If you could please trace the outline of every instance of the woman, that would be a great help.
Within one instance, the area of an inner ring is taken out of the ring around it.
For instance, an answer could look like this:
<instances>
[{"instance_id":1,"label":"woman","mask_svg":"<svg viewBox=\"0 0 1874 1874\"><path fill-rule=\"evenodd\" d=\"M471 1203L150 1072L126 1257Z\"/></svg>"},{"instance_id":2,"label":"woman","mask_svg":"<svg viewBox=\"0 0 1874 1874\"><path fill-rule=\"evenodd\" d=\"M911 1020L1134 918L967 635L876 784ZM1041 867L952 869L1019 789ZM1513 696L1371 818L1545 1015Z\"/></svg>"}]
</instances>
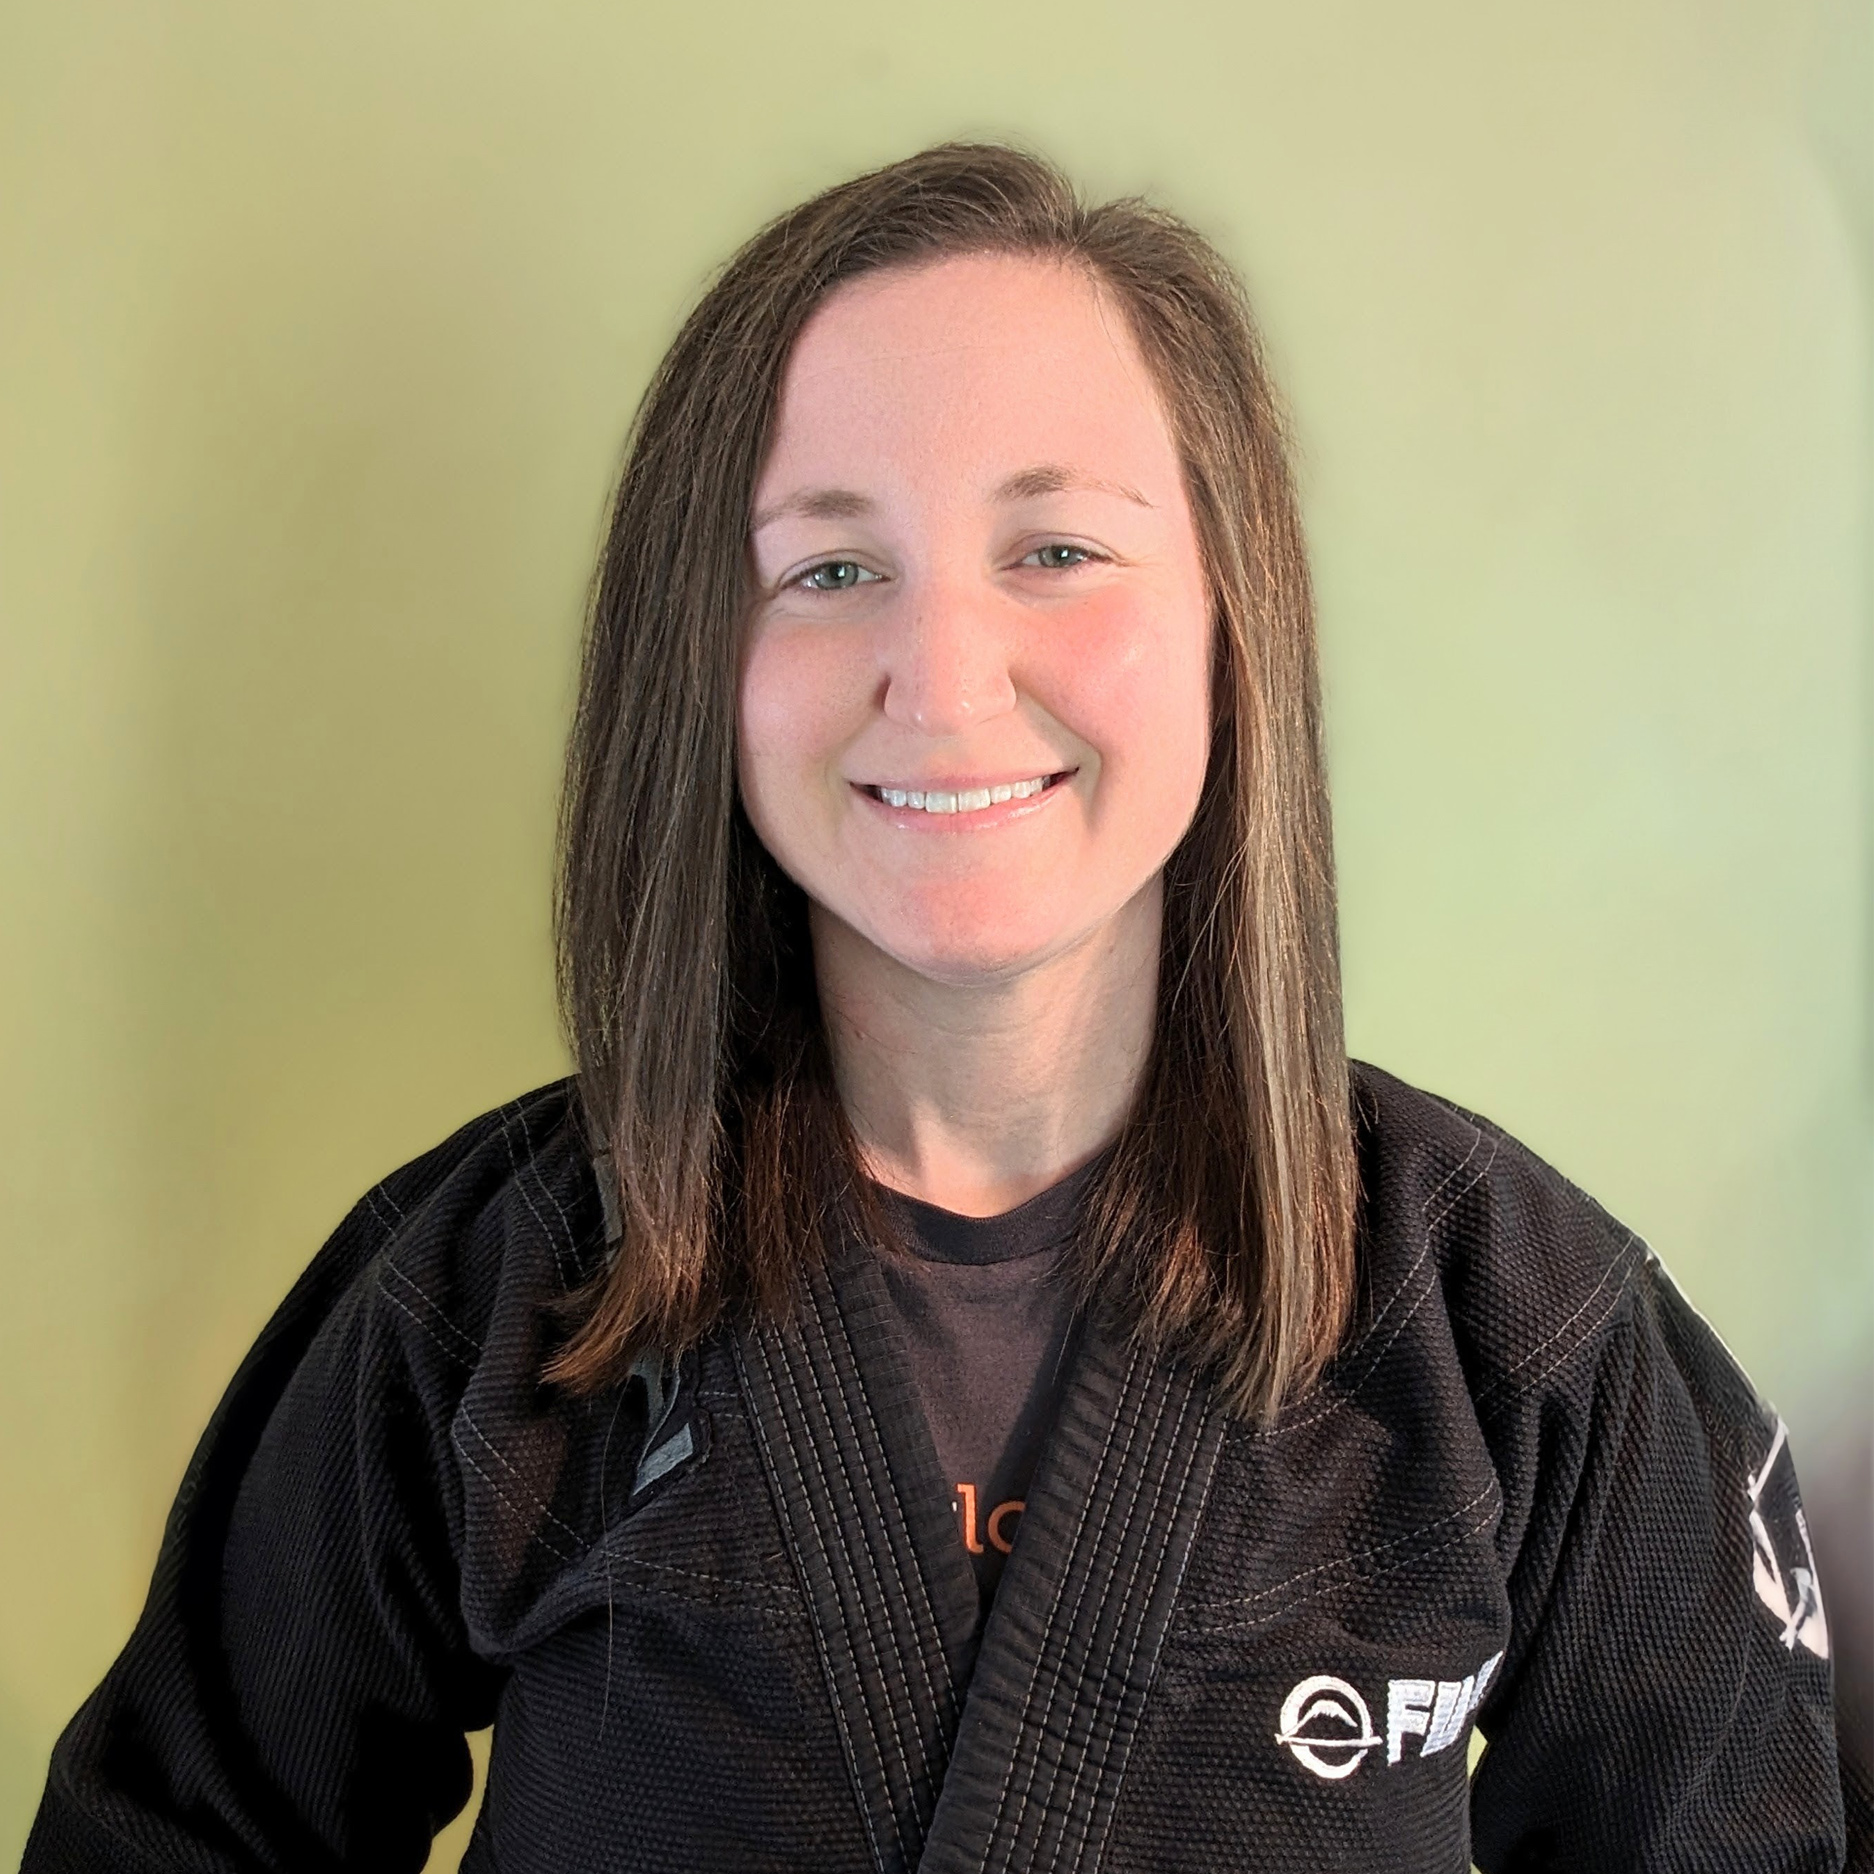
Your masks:
<instances>
[{"instance_id":1,"label":"woman","mask_svg":"<svg viewBox=\"0 0 1874 1874\"><path fill-rule=\"evenodd\" d=\"M192 1464L137 1634L59 1745L27 1869L413 1868L469 1791L464 1731L495 1724L488 1791L466 1866L491 1869L1440 1868L1839 1868L1844 1852L1822 1614L1782 1431L1635 1237L1489 1124L1344 1059L1308 584L1276 411L1234 279L1197 235L1137 203L1085 210L1046 165L1002 148L942 147L830 191L759 234L706 294L662 365L637 422L597 588L566 790L559 934L577 1076L481 1119L365 1196L244 1364Z\"/></svg>"}]
</instances>

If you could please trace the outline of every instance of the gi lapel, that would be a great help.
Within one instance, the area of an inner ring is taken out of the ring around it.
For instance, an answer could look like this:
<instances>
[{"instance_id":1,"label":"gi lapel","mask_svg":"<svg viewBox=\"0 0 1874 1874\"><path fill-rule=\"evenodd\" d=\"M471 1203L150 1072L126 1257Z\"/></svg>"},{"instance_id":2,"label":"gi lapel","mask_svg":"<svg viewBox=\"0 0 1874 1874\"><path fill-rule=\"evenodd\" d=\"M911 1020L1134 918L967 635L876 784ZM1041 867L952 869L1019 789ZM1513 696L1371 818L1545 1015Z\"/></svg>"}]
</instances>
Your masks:
<instances>
[{"instance_id":1,"label":"gi lapel","mask_svg":"<svg viewBox=\"0 0 1874 1874\"><path fill-rule=\"evenodd\" d=\"M868 1252L809 1280L797 1321L786 1333L763 1326L736 1344L764 1468L814 1620L816 1644L876 1869L961 1874L982 1870L1096 1869L1222 1442L1222 1412L1186 1369L1085 1331L977 1653L975 1579L960 1546L923 1412L897 1348L887 1293Z\"/></svg>"},{"instance_id":2,"label":"gi lapel","mask_svg":"<svg viewBox=\"0 0 1874 1874\"><path fill-rule=\"evenodd\" d=\"M975 1644L976 1592L967 1561L957 1550L947 1497L904 1361L890 1358L889 1302L871 1260L847 1255L831 1275L816 1272L807 1283L796 1322L786 1331L761 1326L737 1341L736 1354L767 1479L805 1594L848 1773L878 1874L906 1874L917 1866L946 1768Z\"/></svg>"},{"instance_id":3,"label":"gi lapel","mask_svg":"<svg viewBox=\"0 0 1874 1874\"><path fill-rule=\"evenodd\" d=\"M977 1870L1095 1870L1101 1861L1119 1792L1222 1443L1223 1417L1204 1385L1182 1369L1088 1329L987 1623L949 1770L920 1864L924 1874L973 1874Z\"/></svg>"}]
</instances>

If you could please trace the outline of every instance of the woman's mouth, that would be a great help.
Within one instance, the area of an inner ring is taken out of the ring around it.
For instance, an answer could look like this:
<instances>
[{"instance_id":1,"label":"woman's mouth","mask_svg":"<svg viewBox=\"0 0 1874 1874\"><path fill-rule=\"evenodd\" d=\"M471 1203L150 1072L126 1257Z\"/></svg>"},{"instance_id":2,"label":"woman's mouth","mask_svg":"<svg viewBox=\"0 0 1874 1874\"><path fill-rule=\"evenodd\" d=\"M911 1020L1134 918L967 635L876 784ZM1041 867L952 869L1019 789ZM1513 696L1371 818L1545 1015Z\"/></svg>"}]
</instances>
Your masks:
<instances>
[{"instance_id":1,"label":"woman's mouth","mask_svg":"<svg viewBox=\"0 0 1874 1874\"><path fill-rule=\"evenodd\" d=\"M1010 782L955 789L933 789L899 788L883 785L861 784L861 790L889 807L940 815L974 812L1010 801L1032 798L1070 777L1072 769Z\"/></svg>"}]
</instances>

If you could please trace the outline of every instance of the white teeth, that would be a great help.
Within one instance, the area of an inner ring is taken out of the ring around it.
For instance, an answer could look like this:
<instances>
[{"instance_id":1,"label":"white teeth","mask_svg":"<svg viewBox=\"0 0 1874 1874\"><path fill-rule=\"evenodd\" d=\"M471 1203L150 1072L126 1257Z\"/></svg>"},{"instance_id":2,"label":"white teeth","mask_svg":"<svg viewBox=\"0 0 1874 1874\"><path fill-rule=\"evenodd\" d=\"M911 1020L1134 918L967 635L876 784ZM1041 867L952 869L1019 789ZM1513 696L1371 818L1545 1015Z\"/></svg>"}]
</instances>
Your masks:
<instances>
[{"instance_id":1,"label":"white teeth","mask_svg":"<svg viewBox=\"0 0 1874 1874\"><path fill-rule=\"evenodd\" d=\"M1013 783L951 791L902 789L879 786L873 790L885 804L895 808L909 808L937 814L977 811L1009 800L1032 798L1047 787L1047 777L1043 776Z\"/></svg>"}]
</instances>

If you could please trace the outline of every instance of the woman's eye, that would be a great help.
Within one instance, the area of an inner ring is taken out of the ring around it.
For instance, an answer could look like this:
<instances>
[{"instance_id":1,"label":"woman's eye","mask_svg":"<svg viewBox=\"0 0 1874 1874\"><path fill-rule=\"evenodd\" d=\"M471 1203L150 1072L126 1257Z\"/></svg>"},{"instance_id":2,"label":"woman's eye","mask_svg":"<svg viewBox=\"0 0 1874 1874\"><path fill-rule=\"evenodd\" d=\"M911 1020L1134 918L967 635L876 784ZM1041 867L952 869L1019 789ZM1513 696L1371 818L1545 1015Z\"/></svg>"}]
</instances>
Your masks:
<instances>
[{"instance_id":1,"label":"woman's eye","mask_svg":"<svg viewBox=\"0 0 1874 1874\"><path fill-rule=\"evenodd\" d=\"M1041 546L1025 557L1025 563L1034 563L1048 570L1065 570L1089 560L1093 557L1088 550L1070 544L1057 542Z\"/></svg>"},{"instance_id":2,"label":"woman's eye","mask_svg":"<svg viewBox=\"0 0 1874 1874\"><path fill-rule=\"evenodd\" d=\"M851 589L861 583L874 581L880 576L852 560L832 560L811 568L799 577L797 583L807 589L819 591L839 591Z\"/></svg>"}]
</instances>

